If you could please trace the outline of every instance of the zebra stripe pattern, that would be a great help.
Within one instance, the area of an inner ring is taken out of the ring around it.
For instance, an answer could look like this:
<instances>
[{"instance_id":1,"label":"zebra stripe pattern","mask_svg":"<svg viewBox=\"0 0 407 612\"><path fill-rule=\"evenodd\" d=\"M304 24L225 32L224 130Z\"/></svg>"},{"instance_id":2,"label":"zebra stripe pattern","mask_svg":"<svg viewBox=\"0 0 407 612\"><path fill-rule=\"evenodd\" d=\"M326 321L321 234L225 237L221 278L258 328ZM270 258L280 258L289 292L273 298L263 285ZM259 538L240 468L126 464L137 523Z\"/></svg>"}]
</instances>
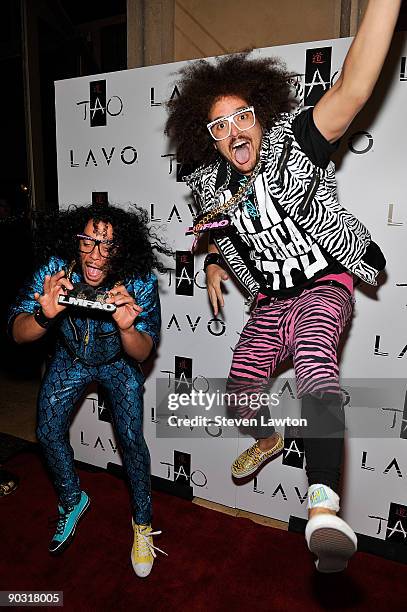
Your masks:
<instances>
[{"instance_id":1,"label":"zebra stripe pattern","mask_svg":"<svg viewBox=\"0 0 407 612\"><path fill-rule=\"evenodd\" d=\"M293 113L280 115L271 130L265 132L263 136L260 157L264 162L267 187L270 197L280 204L289 216L335 259L347 269L369 284L376 285L377 270L362 260L371 239L370 233L363 224L338 203L334 164L331 162L326 169L316 168L295 140L291 125L301 108ZM192 190L202 210L207 210L218 204L219 193L225 186L216 192L216 178L221 162L219 160L213 164L206 167L201 167L185 179ZM227 236L217 243L225 259L236 275L252 296L256 281L242 274L241 259L233 249L226 253L226 244L230 241Z\"/></svg>"},{"instance_id":2,"label":"zebra stripe pattern","mask_svg":"<svg viewBox=\"0 0 407 612\"><path fill-rule=\"evenodd\" d=\"M270 305L255 308L241 335L235 350L229 376L228 391L238 393L259 393L276 370L277 366L290 357L293 358L298 397L311 393L340 393L337 350L340 337L347 322L351 317L353 306L353 299L346 290L338 287L320 285L304 291L300 296L283 299L273 299Z\"/></svg>"}]
</instances>

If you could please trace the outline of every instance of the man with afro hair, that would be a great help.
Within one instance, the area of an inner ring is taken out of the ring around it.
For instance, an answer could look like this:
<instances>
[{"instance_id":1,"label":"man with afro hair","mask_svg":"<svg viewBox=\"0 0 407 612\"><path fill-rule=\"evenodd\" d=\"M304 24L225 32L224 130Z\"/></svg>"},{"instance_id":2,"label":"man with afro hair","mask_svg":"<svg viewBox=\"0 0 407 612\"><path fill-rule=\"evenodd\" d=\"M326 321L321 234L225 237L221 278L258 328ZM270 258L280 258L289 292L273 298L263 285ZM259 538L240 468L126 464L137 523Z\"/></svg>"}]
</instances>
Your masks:
<instances>
[{"instance_id":1,"label":"man with afro hair","mask_svg":"<svg viewBox=\"0 0 407 612\"><path fill-rule=\"evenodd\" d=\"M77 526L90 504L89 496L81 488L68 435L72 415L77 402L91 382L97 382L106 390L114 426L130 488L134 537L131 559L134 570L139 577L146 577L150 573L155 555L152 535L151 520L150 454L143 436L143 389L144 377L140 365L149 355L159 338L161 320L157 280L151 269L162 267L154 252L145 211L136 208L128 211L106 204L96 204L89 206L74 207L38 220L36 239L41 259L32 279L24 286L10 312L10 332L17 343L33 342L54 331L56 338L55 349L42 382L39 396L37 435L59 498L56 530L49 546L49 552L60 555L72 542ZM159 240L154 247L159 251L170 254Z\"/></svg>"},{"instance_id":2,"label":"man with afro hair","mask_svg":"<svg viewBox=\"0 0 407 612\"><path fill-rule=\"evenodd\" d=\"M386 266L384 256L362 223L340 205L337 198L334 166L330 159L341 137L369 98L385 61L402 0L370 0L358 32L347 54L340 76L313 108L297 109L292 94L293 76L277 58L254 59L245 53L222 57L213 62L202 60L186 65L178 83L180 95L169 102L166 131L176 146L179 161L192 164L197 168L186 180L201 211L194 223L195 238L211 229L210 245L205 265L208 293L215 315L224 304L221 286L231 272L253 300L254 308L236 346L228 380L228 391L239 399L231 407L247 416L254 414L249 405L242 409L241 398L262 390L279 364L292 356L303 416L309 424L302 433L305 447L309 518L306 531L307 546L317 556L316 567L320 572L336 572L344 569L357 547L357 538L350 526L339 517L339 483L343 450L344 412L340 387L337 350L340 337L353 309L353 276L375 286L378 273ZM256 443L241 454L232 464L232 474L237 480L253 474L283 449L283 438L260 420L253 433Z\"/></svg>"}]
</instances>

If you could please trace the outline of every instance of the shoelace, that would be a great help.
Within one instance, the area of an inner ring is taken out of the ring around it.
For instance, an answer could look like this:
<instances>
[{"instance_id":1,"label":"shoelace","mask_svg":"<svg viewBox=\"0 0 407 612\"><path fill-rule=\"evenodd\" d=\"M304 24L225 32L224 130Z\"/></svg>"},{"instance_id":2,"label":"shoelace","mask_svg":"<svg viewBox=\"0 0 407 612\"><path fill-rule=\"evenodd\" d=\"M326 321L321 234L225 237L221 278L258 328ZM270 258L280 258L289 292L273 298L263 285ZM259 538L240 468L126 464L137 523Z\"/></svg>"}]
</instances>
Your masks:
<instances>
[{"instance_id":1,"label":"shoelace","mask_svg":"<svg viewBox=\"0 0 407 612\"><path fill-rule=\"evenodd\" d=\"M262 451L257 444L256 444L248 450L248 455L251 457L257 456L260 457L265 454L268 453L273 450L274 451L276 447L276 445L266 451Z\"/></svg>"},{"instance_id":2,"label":"shoelace","mask_svg":"<svg viewBox=\"0 0 407 612\"><path fill-rule=\"evenodd\" d=\"M246 457L247 457L251 459L255 458L261 454L262 452L257 446L253 446L248 449L247 448ZM242 467L245 463L245 459L244 459L240 461L238 457L235 461L235 465L242 465Z\"/></svg>"},{"instance_id":3,"label":"shoelace","mask_svg":"<svg viewBox=\"0 0 407 612\"><path fill-rule=\"evenodd\" d=\"M161 535L162 531L151 531L146 534L143 533L139 530L137 530L137 535L141 537L141 545L139 548L139 541L137 537L136 541L137 545L136 544L137 551L141 557L145 556L145 552L148 551L155 559L157 555L154 550L156 550L167 556L169 555L161 549L155 546L149 541L149 537L157 535Z\"/></svg>"},{"instance_id":4,"label":"shoelace","mask_svg":"<svg viewBox=\"0 0 407 612\"><path fill-rule=\"evenodd\" d=\"M262 452L258 445L253 445L249 450L248 454L252 457L253 456L257 456L263 454L263 450Z\"/></svg>"},{"instance_id":5,"label":"shoelace","mask_svg":"<svg viewBox=\"0 0 407 612\"><path fill-rule=\"evenodd\" d=\"M56 535L61 535L63 532L67 522L70 512L72 512L73 508L68 508L68 509L49 519L49 523L53 528L56 524Z\"/></svg>"}]
</instances>

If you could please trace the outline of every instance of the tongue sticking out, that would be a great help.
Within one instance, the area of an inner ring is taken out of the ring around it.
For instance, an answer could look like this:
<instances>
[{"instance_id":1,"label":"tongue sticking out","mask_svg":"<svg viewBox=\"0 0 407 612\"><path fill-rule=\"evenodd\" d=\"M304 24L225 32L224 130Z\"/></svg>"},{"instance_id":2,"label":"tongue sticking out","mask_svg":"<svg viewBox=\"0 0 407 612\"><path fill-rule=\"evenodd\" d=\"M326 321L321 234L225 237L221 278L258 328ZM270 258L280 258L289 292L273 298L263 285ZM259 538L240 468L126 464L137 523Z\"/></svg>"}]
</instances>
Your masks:
<instances>
[{"instance_id":1,"label":"tongue sticking out","mask_svg":"<svg viewBox=\"0 0 407 612\"><path fill-rule=\"evenodd\" d=\"M240 164L244 164L248 162L250 157L250 153L249 146L248 144L245 144L238 147L234 149L236 161Z\"/></svg>"}]
</instances>

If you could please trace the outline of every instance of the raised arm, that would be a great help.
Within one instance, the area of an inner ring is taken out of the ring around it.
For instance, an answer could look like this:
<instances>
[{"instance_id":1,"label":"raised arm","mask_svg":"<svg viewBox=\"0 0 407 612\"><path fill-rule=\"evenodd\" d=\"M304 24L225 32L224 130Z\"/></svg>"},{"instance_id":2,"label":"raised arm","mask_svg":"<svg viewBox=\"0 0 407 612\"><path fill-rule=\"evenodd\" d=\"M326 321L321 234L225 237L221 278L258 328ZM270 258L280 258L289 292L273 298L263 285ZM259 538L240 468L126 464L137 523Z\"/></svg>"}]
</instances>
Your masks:
<instances>
[{"instance_id":1,"label":"raised arm","mask_svg":"<svg viewBox=\"0 0 407 612\"><path fill-rule=\"evenodd\" d=\"M333 142L343 135L356 115L362 108L370 96L379 76L389 48L402 0L369 0L365 14L356 36L346 56L340 76L333 87L327 91L314 108L313 114L315 125L328 141Z\"/></svg>"}]
</instances>

